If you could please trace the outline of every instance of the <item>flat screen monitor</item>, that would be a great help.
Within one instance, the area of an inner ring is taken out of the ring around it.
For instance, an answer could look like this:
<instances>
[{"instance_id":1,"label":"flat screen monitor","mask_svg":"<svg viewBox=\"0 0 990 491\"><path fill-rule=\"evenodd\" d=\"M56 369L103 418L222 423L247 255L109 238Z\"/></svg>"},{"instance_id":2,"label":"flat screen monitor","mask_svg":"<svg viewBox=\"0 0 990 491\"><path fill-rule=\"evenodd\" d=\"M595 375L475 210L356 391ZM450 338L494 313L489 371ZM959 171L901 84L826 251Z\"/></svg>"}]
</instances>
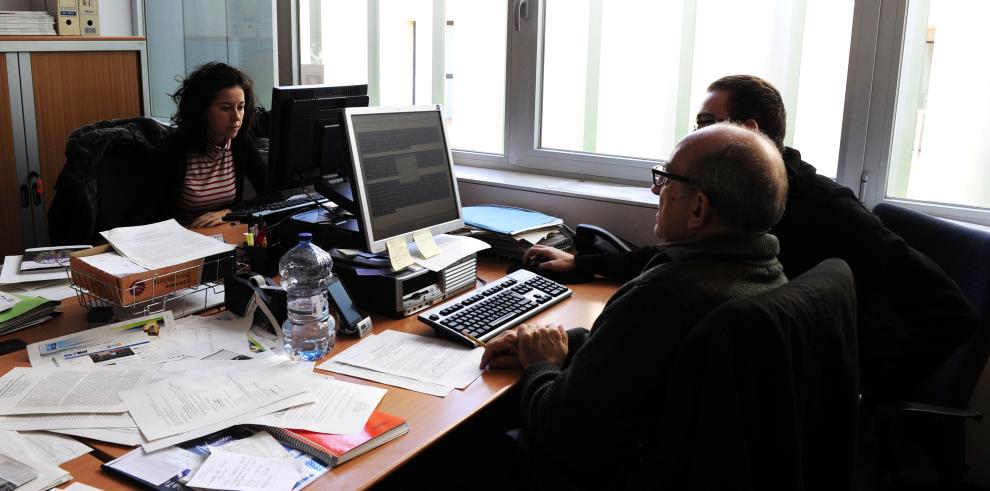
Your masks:
<instances>
[{"instance_id":1,"label":"flat screen monitor","mask_svg":"<svg viewBox=\"0 0 990 491\"><path fill-rule=\"evenodd\" d=\"M380 252L386 249L385 243L389 239L400 236L410 237L413 232L429 228L432 234L439 234L460 228L464 225L451 155L439 105L425 106L358 108L345 109L345 123L353 167L352 185L358 206L360 226L369 252Z\"/></svg>"},{"instance_id":2,"label":"flat screen monitor","mask_svg":"<svg viewBox=\"0 0 990 491\"><path fill-rule=\"evenodd\" d=\"M306 85L273 87L269 152L267 178L269 190L277 191L300 187L325 179L334 179L348 174L350 163L342 123L342 110L346 107L368 107L367 85L341 86Z\"/></svg>"}]
</instances>

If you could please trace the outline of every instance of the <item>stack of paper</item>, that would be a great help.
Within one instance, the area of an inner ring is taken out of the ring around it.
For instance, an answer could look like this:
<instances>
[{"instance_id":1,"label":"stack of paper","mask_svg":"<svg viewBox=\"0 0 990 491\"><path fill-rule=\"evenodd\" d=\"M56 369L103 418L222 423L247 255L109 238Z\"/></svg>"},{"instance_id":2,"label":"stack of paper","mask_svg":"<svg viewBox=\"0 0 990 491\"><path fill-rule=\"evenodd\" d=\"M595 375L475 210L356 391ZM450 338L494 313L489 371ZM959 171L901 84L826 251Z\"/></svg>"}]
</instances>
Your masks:
<instances>
[{"instance_id":1,"label":"stack of paper","mask_svg":"<svg viewBox=\"0 0 990 491\"><path fill-rule=\"evenodd\" d=\"M26 491L45 490L71 480L72 476L57 465L90 451L89 447L73 441L69 442L52 435L43 436L0 430L0 489L16 489Z\"/></svg>"},{"instance_id":2,"label":"stack of paper","mask_svg":"<svg viewBox=\"0 0 990 491\"><path fill-rule=\"evenodd\" d=\"M100 233L120 255L128 258L139 265L149 269L158 269L231 251L237 246L228 244L186 229L173 219L153 224L129 227L121 227Z\"/></svg>"},{"instance_id":3,"label":"stack of paper","mask_svg":"<svg viewBox=\"0 0 990 491\"><path fill-rule=\"evenodd\" d=\"M0 293L0 302L5 305L6 309L0 309L0 334L4 334L22 329L43 322L51 317L52 312L59 305L60 301L52 301L44 298L13 293Z\"/></svg>"},{"instance_id":4,"label":"stack of paper","mask_svg":"<svg viewBox=\"0 0 990 491\"><path fill-rule=\"evenodd\" d=\"M53 17L44 11L0 11L0 35L55 35L56 33L54 26L55 21Z\"/></svg>"},{"instance_id":5,"label":"stack of paper","mask_svg":"<svg viewBox=\"0 0 990 491\"><path fill-rule=\"evenodd\" d=\"M442 397L455 388L464 389L483 373L479 366L483 348L469 348L443 339L415 335L392 330L388 330L365 339L317 367L324 370L374 381Z\"/></svg>"},{"instance_id":6,"label":"stack of paper","mask_svg":"<svg viewBox=\"0 0 990 491\"><path fill-rule=\"evenodd\" d=\"M61 300L75 295L75 291L70 287L67 273L64 269L43 272L21 273L22 256L5 256L0 275L0 290L10 293L19 293L42 297L51 300Z\"/></svg>"},{"instance_id":7,"label":"stack of paper","mask_svg":"<svg viewBox=\"0 0 990 491\"><path fill-rule=\"evenodd\" d=\"M571 237L562 233L563 221L559 218L531 210L497 205L483 205L464 208L466 229L462 234L480 239L490 244L494 255L517 259L521 258L526 249L536 244L558 247L567 245Z\"/></svg>"}]
</instances>

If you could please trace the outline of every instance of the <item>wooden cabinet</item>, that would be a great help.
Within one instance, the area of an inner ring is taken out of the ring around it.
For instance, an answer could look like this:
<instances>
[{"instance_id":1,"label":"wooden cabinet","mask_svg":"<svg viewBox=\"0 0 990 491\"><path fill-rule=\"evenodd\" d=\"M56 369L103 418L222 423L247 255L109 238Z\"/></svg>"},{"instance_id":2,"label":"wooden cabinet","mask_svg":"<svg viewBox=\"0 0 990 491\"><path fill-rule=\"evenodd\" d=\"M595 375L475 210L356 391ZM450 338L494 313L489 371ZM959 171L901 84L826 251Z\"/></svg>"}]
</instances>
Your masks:
<instances>
[{"instance_id":1,"label":"wooden cabinet","mask_svg":"<svg viewBox=\"0 0 990 491\"><path fill-rule=\"evenodd\" d=\"M56 180L64 164L67 136L77 127L103 120L142 116L149 108L146 74L146 46L143 38L95 38L32 36L0 38L0 153L0 242L0 251L5 255L20 254L24 248L48 245L46 216L53 197Z\"/></svg>"}]
</instances>

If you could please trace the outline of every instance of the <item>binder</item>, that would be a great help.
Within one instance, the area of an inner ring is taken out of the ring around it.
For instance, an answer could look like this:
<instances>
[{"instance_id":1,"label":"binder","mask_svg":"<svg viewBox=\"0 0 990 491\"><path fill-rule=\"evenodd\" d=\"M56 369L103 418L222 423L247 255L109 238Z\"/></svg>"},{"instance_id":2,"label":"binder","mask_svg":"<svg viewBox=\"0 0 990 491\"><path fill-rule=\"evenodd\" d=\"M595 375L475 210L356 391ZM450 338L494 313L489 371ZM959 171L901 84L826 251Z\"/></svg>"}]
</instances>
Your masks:
<instances>
[{"instance_id":1,"label":"binder","mask_svg":"<svg viewBox=\"0 0 990 491\"><path fill-rule=\"evenodd\" d=\"M79 22L81 34L85 36L100 36L99 19L99 13L98 0L79 0Z\"/></svg>"},{"instance_id":2,"label":"binder","mask_svg":"<svg viewBox=\"0 0 990 491\"><path fill-rule=\"evenodd\" d=\"M58 35L80 35L79 10L79 5L78 0L57 0L57 29Z\"/></svg>"}]
</instances>

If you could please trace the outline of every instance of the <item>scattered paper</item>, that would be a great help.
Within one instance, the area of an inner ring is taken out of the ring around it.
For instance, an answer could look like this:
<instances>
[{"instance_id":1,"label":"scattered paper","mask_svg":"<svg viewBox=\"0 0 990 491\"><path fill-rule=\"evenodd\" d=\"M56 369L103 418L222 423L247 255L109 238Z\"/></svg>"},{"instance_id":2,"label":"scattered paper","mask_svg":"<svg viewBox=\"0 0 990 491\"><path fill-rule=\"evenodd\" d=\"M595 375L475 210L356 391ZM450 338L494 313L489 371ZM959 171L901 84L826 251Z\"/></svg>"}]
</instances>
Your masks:
<instances>
[{"instance_id":1,"label":"scattered paper","mask_svg":"<svg viewBox=\"0 0 990 491\"><path fill-rule=\"evenodd\" d=\"M414 261L410 254L409 248L404 236L399 236L386 241L386 247L388 252L390 264L394 271L399 271L414 263Z\"/></svg>"},{"instance_id":2,"label":"scattered paper","mask_svg":"<svg viewBox=\"0 0 990 491\"><path fill-rule=\"evenodd\" d=\"M148 271L149 270L134 261L115 252L114 251L89 256L81 257L79 259L84 262L103 272L119 277Z\"/></svg>"},{"instance_id":3,"label":"scattered paper","mask_svg":"<svg viewBox=\"0 0 990 491\"><path fill-rule=\"evenodd\" d=\"M211 453L204 464L199 468L188 483L188 487L209 489L255 491L282 490L290 491L301 476L292 463L282 459L264 458L218 450Z\"/></svg>"},{"instance_id":4,"label":"scattered paper","mask_svg":"<svg viewBox=\"0 0 990 491\"><path fill-rule=\"evenodd\" d=\"M360 385L327 378L323 378L314 388L315 402L295 407L254 420L252 423L276 427L300 429L324 433L349 435L360 433L368 419L387 391L378 387Z\"/></svg>"},{"instance_id":5,"label":"scattered paper","mask_svg":"<svg viewBox=\"0 0 990 491\"><path fill-rule=\"evenodd\" d=\"M425 229L414 232L413 235L414 241L419 253L425 260L441 253L440 249L434 240L433 236L429 229Z\"/></svg>"},{"instance_id":6,"label":"scattered paper","mask_svg":"<svg viewBox=\"0 0 990 491\"><path fill-rule=\"evenodd\" d=\"M530 244L536 244L554 232L558 231L560 227L550 227L521 233L514 235L514 238L518 240L524 240Z\"/></svg>"},{"instance_id":7,"label":"scattered paper","mask_svg":"<svg viewBox=\"0 0 990 491\"><path fill-rule=\"evenodd\" d=\"M68 280L56 280L36 283L25 283L9 285L3 285L0 289L9 293L27 293L31 295L51 300L61 300L76 296L77 292L71 286ZM31 288L24 288L29 285L35 287Z\"/></svg>"},{"instance_id":8,"label":"scattered paper","mask_svg":"<svg viewBox=\"0 0 990 491\"><path fill-rule=\"evenodd\" d=\"M72 476L60 468L46 461L19 432L5 432L0 437L0 456L18 462L23 465L31 468L36 477L17 487L17 491L36 491L45 490L71 480Z\"/></svg>"},{"instance_id":9,"label":"scattered paper","mask_svg":"<svg viewBox=\"0 0 990 491\"><path fill-rule=\"evenodd\" d=\"M66 270L58 270L50 272L40 272L24 274L19 272L21 260L21 256L6 256L0 272L0 284L5 284L26 283L53 280L68 280L68 274Z\"/></svg>"},{"instance_id":10,"label":"scattered paper","mask_svg":"<svg viewBox=\"0 0 990 491\"><path fill-rule=\"evenodd\" d=\"M118 365L140 363L156 363L176 358L181 359L182 355L176 351L171 339L174 335L174 322L171 312L167 311L162 313L91 329L29 345L27 349L30 362L35 367L72 367L102 365Z\"/></svg>"},{"instance_id":11,"label":"scattered paper","mask_svg":"<svg viewBox=\"0 0 990 491\"><path fill-rule=\"evenodd\" d=\"M319 369L353 377L385 384L405 389L440 397L446 397L452 391L453 387L441 385L389 374L338 362L334 358L326 361L318 367Z\"/></svg>"},{"instance_id":12,"label":"scattered paper","mask_svg":"<svg viewBox=\"0 0 990 491\"><path fill-rule=\"evenodd\" d=\"M31 432L19 432L22 438L29 444L36 454L40 456L47 462L61 464L90 452L94 449L68 436L60 435L37 431Z\"/></svg>"},{"instance_id":13,"label":"scattered paper","mask_svg":"<svg viewBox=\"0 0 990 491\"><path fill-rule=\"evenodd\" d=\"M340 362L391 374L457 388L465 388L483 373L478 367L484 349L479 347L473 349L442 339L410 334L393 330L386 331L361 341L362 348L354 353L339 359Z\"/></svg>"},{"instance_id":14,"label":"scattered paper","mask_svg":"<svg viewBox=\"0 0 990 491\"><path fill-rule=\"evenodd\" d=\"M37 477L37 473L30 467L18 461L0 454L0 489L7 490L13 490Z\"/></svg>"},{"instance_id":15,"label":"scattered paper","mask_svg":"<svg viewBox=\"0 0 990 491\"><path fill-rule=\"evenodd\" d=\"M83 413L10 415L0 416L0 430L16 430L20 431L95 428L136 428L134 421L126 411L121 413Z\"/></svg>"},{"instance_id":16,"label":"scattered paper","mask_svg":"<svg viewBox=\"0 0 990 491\"><path fill-rule=\"evenodd\" d=\"M172 219L148 225L129 227L121 227L100 233L117 252L150 269L156 269L231 251L236 246L223 243L182 227L177 221Z\"/></svg>"},{"instance_id":17,"label":"scattered paper","mask_svg":"<svg viewBox=\"0 0 990 491\"><path fill-rule=\"evenodd\" d=\"M100 489L77 481L72 483L68 486L62 489L64 491L103 491Z\"/></svg>"},{"instance_id":18,"label":"scattered paper","mask_svg":"<svg viewBox=\"0 0 990 491\"><path fill-rule=\"evenodd\" d=\"M134 368L102 367L76 368L37 368L15 367L0 378L0 415L78 413L119 413L127 410L117 393L151 380L154 376L155 369L150 367Z\"/></svg>"},{"instance_id":19,"label":"scattered paper","mask_svg":"<svg viewBox=\"0 0 990 491\"><path fill-rule=\"evenodd\" d=\"M160 486L175 477L198 468L204 460L203 456L177 446L162 449L153 453L149 453L140 448L112 462L112 468L128 475L135 476L156 486Z\"/></svg>"},{"instance_id":20,"label":"scattered paper","mask_svg":"<svg viewBox=\"0 0 990 491\"><path fill-rule=\"evenodd\" d=\"M0 312L5 311L11 308L15 305L21 302L21 299L13 295L8 294L0 291Z\"/></svg>"},{"instance_id":21,"label":"scattered paper","mask_svg":"<svg viewBox=\"0 0 990 491\"><path fill-rule=\"evenodd\" d=\"M452 264L464 258L481 250L490 248L490 245L480 240L471 237L442 234L434 237L436 243L441 253L428 259L421 259L417 244L412 244L411 247L416 254L415 263L432 271L441 271Z\"/></svg>"},{"instance_id":22,"label":"scattered paper","mask_svg":"<svg viewBox=\"0 0 990 491\"><path fill-rule=\"evenodd\" d=\"M54 433L77 436L94 440L118 444L128 446L137 446L141 444L140 432L136 428L81 428L77 429L73 429L51 430Z\"/></svg>"}]
</instances>

